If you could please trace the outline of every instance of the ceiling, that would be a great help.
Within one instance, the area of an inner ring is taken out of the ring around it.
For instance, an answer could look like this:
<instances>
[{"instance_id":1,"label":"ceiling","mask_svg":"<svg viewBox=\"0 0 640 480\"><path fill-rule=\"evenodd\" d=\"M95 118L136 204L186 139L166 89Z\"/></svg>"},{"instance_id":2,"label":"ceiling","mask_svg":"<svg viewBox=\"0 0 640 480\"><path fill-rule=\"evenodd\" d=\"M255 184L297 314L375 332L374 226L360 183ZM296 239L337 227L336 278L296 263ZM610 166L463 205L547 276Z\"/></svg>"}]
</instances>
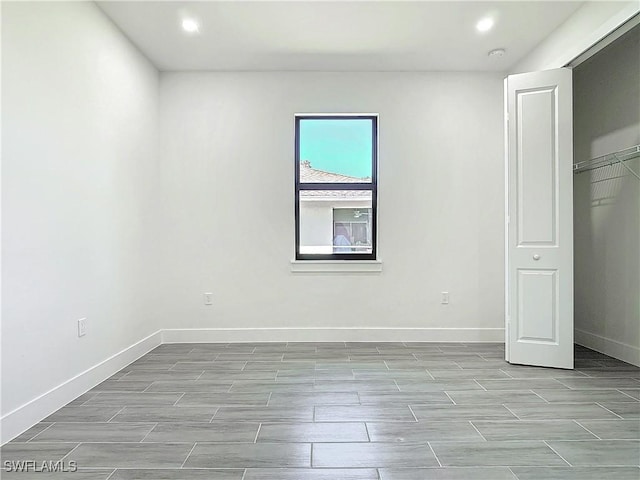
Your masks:
<instances>
[{"instance_id":1,"label":"ceiling","mask_svg":"<svg viewBox=\"0 0 640 480\"><path fill-rule=\"evenodd\" d=\"M99 6L140 50L161 70L292 70L315 71L505 71L520 60L580 7L583 2L539 1L484 2L378 1L317 1L179 1L120 1L98 2ZM196 19L200 26L198 34L186 34L180 24L187 17ZM495 28L485 33L476 31L476 22L490 15L495 21ZM488 51L503 47L507 53L502 57L488 57Z\"/></svg>"}]
</instances>

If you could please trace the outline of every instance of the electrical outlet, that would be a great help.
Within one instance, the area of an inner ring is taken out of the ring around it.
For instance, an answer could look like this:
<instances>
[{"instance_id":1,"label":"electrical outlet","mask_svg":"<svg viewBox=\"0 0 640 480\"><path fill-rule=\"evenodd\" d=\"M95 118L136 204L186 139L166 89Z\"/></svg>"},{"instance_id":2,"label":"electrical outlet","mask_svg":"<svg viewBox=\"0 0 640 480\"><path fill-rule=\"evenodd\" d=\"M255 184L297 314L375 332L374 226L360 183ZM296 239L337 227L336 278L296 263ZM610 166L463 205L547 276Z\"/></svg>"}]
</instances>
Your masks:
<instances>
[{"instance_id":1,"label":"electrical outlet","mask_svg":"<svg viewBox=\"0 0 640 480\"><path fill-rule=\"evenodd\" d=\"M204 305L213 305L213 293L204 293Z\"/></svg>"},{"instance_id":2,"label":"electrical outlet","mask_svg":"<svg viewBox=\"0 0 640 480\"><path fill-rule=\"evenodd\" d=\"M449 292L441 292L441 304L449 304Z\"/></svg>"},{"instance_id":3,"label":"electrical outlet","mask_svg":"<svg viewBox=\"0 0 640 480\"><path fill-rule=\"evenodd\" d=\"M86 318L82 318L77 321L78 333L78 337L81 337L86 335Z\"/></svg>"}]
</instances>

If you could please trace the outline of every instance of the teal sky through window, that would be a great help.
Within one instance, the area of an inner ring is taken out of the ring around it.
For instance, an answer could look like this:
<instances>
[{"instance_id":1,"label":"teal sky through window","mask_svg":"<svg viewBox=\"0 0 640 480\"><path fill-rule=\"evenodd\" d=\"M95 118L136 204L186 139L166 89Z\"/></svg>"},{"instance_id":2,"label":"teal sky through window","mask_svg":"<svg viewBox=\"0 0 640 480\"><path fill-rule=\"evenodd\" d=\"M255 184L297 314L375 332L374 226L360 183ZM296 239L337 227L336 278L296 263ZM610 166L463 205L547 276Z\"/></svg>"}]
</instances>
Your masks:
<instances>
[{"instance_id":1,"label":"teal sky through window","mask_svg":"<svg viewBox=\"0 0 640 480\"><path fill-rule=\"evenodd\" d=\"M300 161L308 160L314 169L326 171L359 178L372 176L372 121L368 119L301 119L299 135L300 141Z\"/></svg>"}]
</instances>

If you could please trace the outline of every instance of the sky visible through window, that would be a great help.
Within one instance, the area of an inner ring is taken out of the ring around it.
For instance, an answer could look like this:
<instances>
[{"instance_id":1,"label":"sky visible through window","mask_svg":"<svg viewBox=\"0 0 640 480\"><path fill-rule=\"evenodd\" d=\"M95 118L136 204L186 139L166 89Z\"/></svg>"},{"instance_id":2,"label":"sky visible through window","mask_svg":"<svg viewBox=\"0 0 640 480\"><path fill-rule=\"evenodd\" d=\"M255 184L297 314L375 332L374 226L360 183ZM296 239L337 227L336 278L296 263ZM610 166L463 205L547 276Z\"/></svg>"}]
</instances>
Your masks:
<instances>
[{"instance_id":1,"label":"sky visible through window","mask_svg":"<svg viewBox=\"0 0 640 480\"><path fill-rule=\"evenodd\" d=\"M371 177L372 141L372 121L368 119L300 119L300 161L308 160L311 164L312 168L358 178Z\"/></svg>"}]
</instances>

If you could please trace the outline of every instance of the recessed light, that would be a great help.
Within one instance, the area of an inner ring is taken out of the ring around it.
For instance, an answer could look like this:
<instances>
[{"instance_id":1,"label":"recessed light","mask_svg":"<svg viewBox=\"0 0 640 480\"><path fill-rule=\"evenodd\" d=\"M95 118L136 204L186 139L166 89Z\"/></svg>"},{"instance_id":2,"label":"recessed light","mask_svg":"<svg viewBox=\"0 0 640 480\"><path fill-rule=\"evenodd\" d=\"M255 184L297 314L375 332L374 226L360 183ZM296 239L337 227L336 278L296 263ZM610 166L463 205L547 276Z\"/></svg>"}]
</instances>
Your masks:
<instances>
[{"instance_id":1,"label":"recessed light","mask_svg":"<svg viewBox=\"0 0 640 480\"><path fill-rule=\"evenodd\" d=\"M491 57L501 57L505 55L506 51L506 50L502 48L497 48L499 49L495 49L488 52L488 56Z\"/></svg>"},{"instance_id":2,"label":"recessed light","mask_svg":"<svg viewBox=\"0 0 640 480\"><path fill-rule=\"evenodd\" d=\"M188 33L195 33L199 32L199 25L197 21L195 19L191 18L184 18L182 21L182 29Z\"/></svg>"},{"instance_id":3,"label":"recessed light","mask_svg":"<svg viewBox=\"0 0 640 480\"><path fill-rule=\"evenodd\" d=\"M478 31L483 33L488 31L494 26L494 22L493 18L489 17L485 17L477 22L476 27Z\"/></svg>"}]
</instances>

